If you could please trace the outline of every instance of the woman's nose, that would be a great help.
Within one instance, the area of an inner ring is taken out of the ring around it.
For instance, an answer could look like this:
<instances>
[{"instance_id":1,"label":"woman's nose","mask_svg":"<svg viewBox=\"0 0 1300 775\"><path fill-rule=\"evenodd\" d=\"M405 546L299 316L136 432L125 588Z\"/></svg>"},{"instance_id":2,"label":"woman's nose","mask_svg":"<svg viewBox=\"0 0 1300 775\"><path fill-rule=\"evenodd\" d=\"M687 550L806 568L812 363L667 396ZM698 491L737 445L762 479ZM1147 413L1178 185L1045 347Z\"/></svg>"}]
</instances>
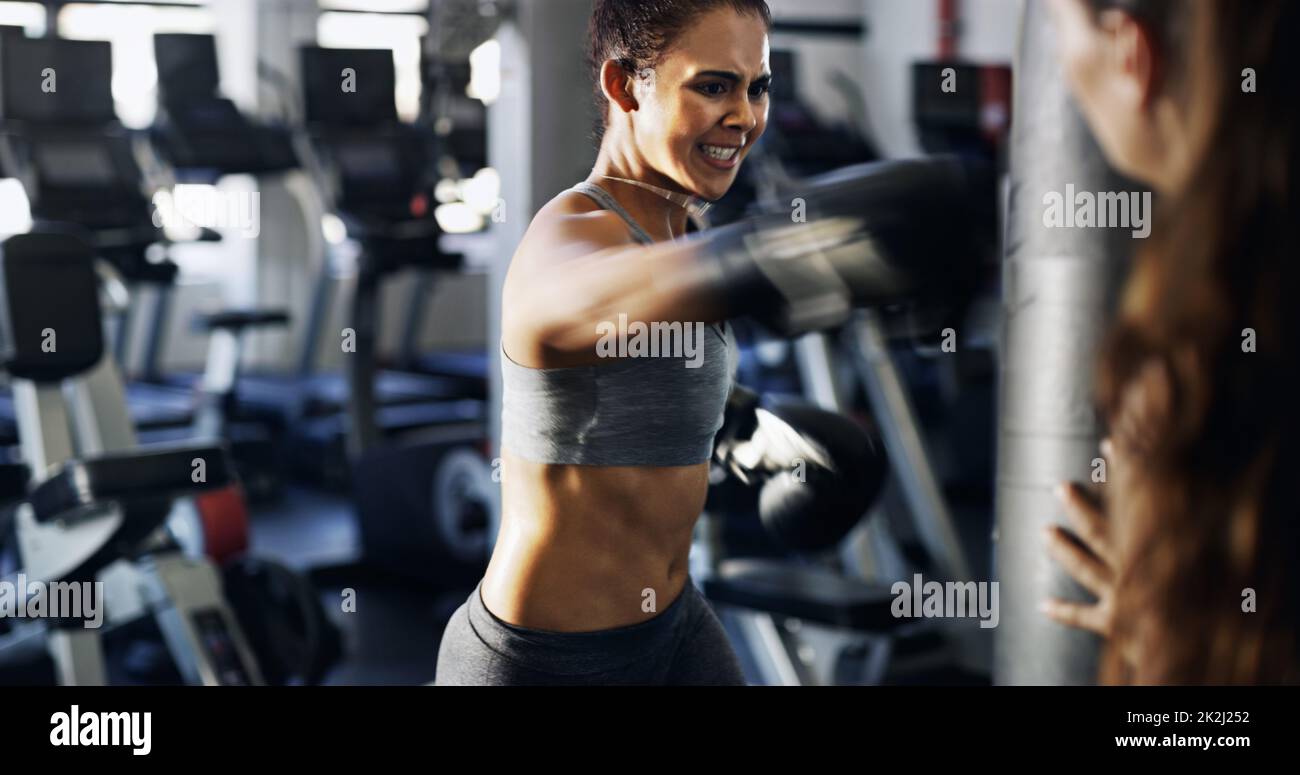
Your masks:
<instances>
[{"instance_id":1,"label":"woman's nose","mask_svg":"<svg viewBox=\"0 0 1300 775\"><path fill-rule=\"evenodd\" d=\"M742 97L739 102L728 115L725 122L726 127L737 129L746 135L757 126L757 118L752 105L747 97Z\"/></svg>"}]
</instances>

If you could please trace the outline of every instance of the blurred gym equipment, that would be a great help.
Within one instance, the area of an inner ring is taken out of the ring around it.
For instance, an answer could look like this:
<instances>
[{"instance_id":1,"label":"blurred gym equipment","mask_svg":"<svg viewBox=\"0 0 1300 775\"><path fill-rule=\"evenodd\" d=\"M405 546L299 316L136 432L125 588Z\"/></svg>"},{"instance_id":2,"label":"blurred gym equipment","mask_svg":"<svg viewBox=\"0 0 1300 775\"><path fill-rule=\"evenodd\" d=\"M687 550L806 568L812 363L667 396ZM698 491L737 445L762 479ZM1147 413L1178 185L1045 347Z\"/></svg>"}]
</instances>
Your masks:
<instances>
[{"instance_id":1,"label":"blurred gym equipment","mask_svg":"<svg viewBox=\"0 0 1300 775\"><path fill-rule=\"evenodd\" d=\"M237 566L224 574L206 555L186 552L167 522L177 501L222 492L218 501L207 501L208 518L218 518L222 502L240 495L224 446L205 443L140 448L126 415L123 389L112 358L105 354L95 259L88 245L67 234L35 233L13 237L0 246L0 357L14 384L23 461L34 477L27 491L6 493L6 500L21 500L12 525L21 574L40 583L103 583L107 627L87 627L81 618L59 618L23 625L0 640L0 663L22 657L43 640L62 684L81 685L105 684L111 678L105 652L109 639L144 618L154 623L182 681L192 684L262 684L268 667L281 683L295 674L315 680L338 654L338 643L308 583L287 571L281 582L301 592L271 614L266 608L277 603L263 594L242 593L242 612L228 603L224 586L247 579L245 586L258 583L256 575ZM257 623L272 617L286 620L286 628L274 635L259 631L256 643L245 637L244 622ZM293 622L308 634L296 641ZM223 551L232 555L239 547L228 544ZM60 304L48 297L57 288Z\"/></svg>"},{"instance_id":2,"label":"blurred gym equipment","mask_svg":"<svg viewBox=\"0 0 1300 775\"><path fill-rule=\"evenodd\" d=\"M208 355L210 378L202 395L196 397L190 385L163 385L157 365L165 335L171 324L169 301L179 269L165 254L167 245L150 194L152 188L137 159L148 151L143 139L117 122L111 94L112 67L109 43L15 38L4 40L2 57L4 135L0 139L4 165L25 184L36 228L66 230L81 235L127 284L132 300L116 306L114 347L119 364L124 366L133 312L141 306L140 296L152 300L144 359L146 380L130 383L127 394L135 424L153 441L201 438L229 440L238 466L254 497L269 497L279 486L266 429L257 424L226 424L222 410L226 400L223 374L238 362L229 358L230 342L248 328L282 324L286 318L280 310L228 309L201 320L213 339ZM56 100L43 92L39 75L42 63L51 63L72 88L55 92ZM220 239L209 231L203 239Z\"/></svg>"},{"instance_id":3,"label":"blurred gym equipment","mask_svg":"<svg viewBox=\"0 0 1300 775\"><path fill-rule=\"evenodd\" d=\"M889 610L894 600L889 583L898 579L881 564L874 579L849 572L826 559L863 515L873 496L854 519L829 532L826 543L804 543L773 527L761 508L723 480L715 485L699 531L698 563L693 571L711 601L763 682L801 685L831 680L838 683L981 682L980 672L960 657L964 634L947 625L896 618ZM804 335L798 346L804 350L800 372L811 400L837 413L848 408L830 365L834 348L854 366L877 435L875 442L888 457L902 504L929 557L916 567L936 579L963 580L971 577L967 552L923 435L921 423L891 350L880 312L863 309L847 325L838 349L825 333ZM949 270L929 272L924 290L906 304L962 309L972 291L971 275L978 276L996 249L995 185L993 176L978 163L956 199L927 207L910 201L901 189L890 205L871 212L894 237L906 231L906 222L943 213L947 236L962 235L962 245L931 244L931 250L957 251L954 255L918 257ZM860 202L870 207L888 187L888 165L867 165L840 170L803 181L780 180L771 208L796 195L806 198L810 220L826 216L839 202ZM835 655L815 670L800 631L814 627L829 631ZM756 511L770 541L758 545L729 539L729 522L749 520ZM907 246L924 251L925 240ZM939 196L919 189L913 195ZM864 487L876 479L862 476ZM719 443L727 444L725 427Z\"/></svg>"},{"instance_id":4,"label":"blurred gym equipment","mask_svg":"<svg viewBox=\"0 0 1300 775\"><path fill-rule=\"evenodd\" d=\"M290 128L257 122L244 115L230 99L222 96L215 39L214 35L179 33L154 34L154 49L159 81L159 114L152 129L153 140L179 178L187 182L215 183L221 176L237 174L265 175L288 171L299 166Z\"/></svg>"},{"instance_id":5,"label":"blurred gym equipment","mask_svg":"<svg viewBox=\"0 0 1300 775\"><path fill-rule=\"evenodd\" d=\"M346 357L349 390L346 435L363 555L369 564L443 585L471 583L486 565L489 549L489 510L481 503L490 489L483 440L486 354L448 358L449 365L435 353L420 356L421 373L381 370L379 356L380 291L384 279L408 269L431 273L459 271L463 256L444 252L440 244L441 231L431 209L437 153L429 136L398 120L393 94L394 73L392 51L306 48L301 51L307 125L335 212L359 246L349 320L356 341ZM381 391L384 379L408 385L418 399L385 405Z\"/></svg>"}]
</instances>

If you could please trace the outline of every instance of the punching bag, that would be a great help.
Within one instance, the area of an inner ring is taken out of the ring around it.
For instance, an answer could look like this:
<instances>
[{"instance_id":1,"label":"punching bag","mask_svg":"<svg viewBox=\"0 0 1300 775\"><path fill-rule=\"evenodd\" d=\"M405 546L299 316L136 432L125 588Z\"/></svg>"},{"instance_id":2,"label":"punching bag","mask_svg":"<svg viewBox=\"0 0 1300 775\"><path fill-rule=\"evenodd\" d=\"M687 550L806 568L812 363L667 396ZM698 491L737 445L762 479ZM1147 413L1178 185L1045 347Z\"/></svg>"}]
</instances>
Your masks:
<instances>
[{"instance_id":1,"label":"punching bag","mask_svg":"<svg viewBox=\"0 0 1300 775\"><path fill-rule=\"evenodd\" d=\"M1047 225L1048 203L1061 196L1067 209L1075 205L1068 197L1135 190L1135 186L1112 171L1073 101L1058 56L1048 11L1042 2L1025 2L1016 67L1006 248L1003 270L1004 323L999 408L995 551L996 573L1000 581L1000 623L995 636L995 682L999 684L1087 684L1095 681L1100 640L1092 634L1057 625L1038 610L1048 596L1081 601L1091 599L1047 554L1042 534L1045 525L1067 519L1052 489L1063 480L1090 482L1101 433L1095 412L1094 390L1099 342L1105 332L1135 244L1130 228Z\"/></svg>"}]
</instances>

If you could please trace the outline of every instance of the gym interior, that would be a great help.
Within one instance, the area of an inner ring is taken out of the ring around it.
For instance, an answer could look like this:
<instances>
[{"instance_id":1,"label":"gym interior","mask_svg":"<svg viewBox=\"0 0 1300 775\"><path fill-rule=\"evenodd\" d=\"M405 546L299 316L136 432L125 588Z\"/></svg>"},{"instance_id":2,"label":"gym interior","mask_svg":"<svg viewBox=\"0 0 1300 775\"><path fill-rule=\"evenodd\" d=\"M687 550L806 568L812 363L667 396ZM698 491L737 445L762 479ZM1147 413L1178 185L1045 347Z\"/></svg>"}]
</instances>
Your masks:
<instances>
[{"instance_id":1,"label":"gym interior","mask_svg":"<svg viewBox=\"0 0 1300 775\"><path fill-rule=\"evenodd\" d=\"M0 345L4 511L0 521L0 578L12 584L0 622L0 685L425 685L438 681L439 647L448 623L484 577L502 524L503 289L512 257L541 208L592 170L599 149L586 51L593 0L1 0L0 5ZM773 406L804 406L845 419L870 443L870 455L837 468L852 473L850 488L796 517L768 514L769 494L713 456L706 504L690 530L689 578L717 616L749 685L896 685L1093 684L1100 680L1104 638L1043 611L1053 597L1079 614L1100 595L1046 545L1044 528L1077 526L1055 491L1064 480L1106 485L1108 419L1098 408L1098 367L1149 212L1150 191L1110 165L1070 89L1049 7L1088 0L771 0L767 124L726 193L691 222L702 233L807 200L812 221L852 200L899 234L940 279L940 289L837 307L830 296L812 324L786 331L744 315L734 316L735 379ZM880 164L953 158L984 176L953 203L869 184ZM40 613L36 585L91 581L102 595L101 621ZM1103 197L1084 216L1076 191ZM1261 327L1260 358L1275 350Z\"/></svg>"}]
</instances>

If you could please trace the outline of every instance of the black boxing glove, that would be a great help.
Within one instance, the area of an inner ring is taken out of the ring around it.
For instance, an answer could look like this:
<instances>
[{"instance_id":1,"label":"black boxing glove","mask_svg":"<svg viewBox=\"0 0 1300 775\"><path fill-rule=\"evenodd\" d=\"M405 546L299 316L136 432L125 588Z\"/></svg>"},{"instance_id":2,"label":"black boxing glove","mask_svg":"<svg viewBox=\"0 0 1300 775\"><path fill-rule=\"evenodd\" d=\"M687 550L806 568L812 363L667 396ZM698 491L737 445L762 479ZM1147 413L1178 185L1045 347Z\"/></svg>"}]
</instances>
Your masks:
<instances>
[{"instance_id":1,"label":"black boxing glove","mask_svg":"<svg viewBox=\"0 0 1300 775\"><path fill-rule=\"evenodd\" d=\"M766 532L785 548L798 552L816 552L835 546L859 522L881 490L889 467L880 440L848 417L807 405L765 403L749 389L734 387L715 446L714 460L729 476L758 492L758 513Z\"/></svg>"},{"instance_id":2,"label":"black boxing glove","mask_svg":"<svg viewBox=\"0 0 1300 775\"><path fill-rule=\"evenodd\" d=\"M980 258L996 240L996 216L985 200L992 200L994 176L984 169L949 156L858 165L804 182L783 192L792 209L762 213L728 226L708 230L696 236L730 316L749 315L781 335L791 336L841 325L855 306L878 306L910 301L950 286L979 269Z\"/></svg>"}]
</instances>

